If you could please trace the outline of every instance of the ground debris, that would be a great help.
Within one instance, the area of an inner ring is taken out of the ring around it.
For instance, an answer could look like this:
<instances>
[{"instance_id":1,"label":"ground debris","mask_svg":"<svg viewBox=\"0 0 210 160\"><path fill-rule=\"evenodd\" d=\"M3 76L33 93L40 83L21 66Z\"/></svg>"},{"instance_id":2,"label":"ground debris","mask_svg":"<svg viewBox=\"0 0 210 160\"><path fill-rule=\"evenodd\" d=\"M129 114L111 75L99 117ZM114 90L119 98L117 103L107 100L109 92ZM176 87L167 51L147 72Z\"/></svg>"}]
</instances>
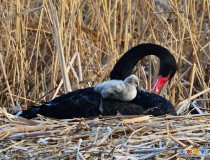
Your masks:
<instances>
[{"instance_id":1,"label":"ground debris","mask_svg":"<svg viewBox=\"0 0 210 160\"><path fill-rule=\"evenodd\" d=\"M19 158L22 159L40 158L45 159L106 159L146 159L155 158L164 159L176 157L177 159L179 156L179 149L208 148L210 143L210 114L202 115L170 116L155 117L149 116L116 116L98 117L86 119L72 119L58 120L40 117L29 122L21 118L18 118L7 113L7 118L2 114L0 114L0 122L1 126L0 137L1 138L0 147L1 159Z\"/></svg>"}]
</instances>

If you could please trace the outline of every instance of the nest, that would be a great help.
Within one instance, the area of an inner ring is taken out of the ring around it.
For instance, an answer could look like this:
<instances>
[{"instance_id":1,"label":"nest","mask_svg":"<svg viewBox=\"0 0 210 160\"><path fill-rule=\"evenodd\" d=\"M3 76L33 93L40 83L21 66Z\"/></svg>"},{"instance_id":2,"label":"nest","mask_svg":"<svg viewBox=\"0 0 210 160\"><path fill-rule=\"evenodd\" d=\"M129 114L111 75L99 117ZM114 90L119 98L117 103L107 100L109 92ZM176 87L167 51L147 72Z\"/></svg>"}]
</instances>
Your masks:
<instances>
[{"instance_id":1,"label":"nest","mask_svg":"<svg viewBox=\"0 0 210 160\"><path fill-rule=\"evenodd\" d=\"M142 116L124 116L120 115L104 117L97 117L85 119L68 119L62 120L50 119L39 116L39 117L33 120L29 120L19 117L14 116L2 110L1 109L0 120L1 126L0 137L1 141L0 146L1 159L35 159L39 158L44 159L132 159L171 159L181 157L179 150L183 150L196 148L200 149L203 148L208 149L210 142L210 114L198 115L174 116L167 115L162 117Z\"/></svg>"}]
</instances>

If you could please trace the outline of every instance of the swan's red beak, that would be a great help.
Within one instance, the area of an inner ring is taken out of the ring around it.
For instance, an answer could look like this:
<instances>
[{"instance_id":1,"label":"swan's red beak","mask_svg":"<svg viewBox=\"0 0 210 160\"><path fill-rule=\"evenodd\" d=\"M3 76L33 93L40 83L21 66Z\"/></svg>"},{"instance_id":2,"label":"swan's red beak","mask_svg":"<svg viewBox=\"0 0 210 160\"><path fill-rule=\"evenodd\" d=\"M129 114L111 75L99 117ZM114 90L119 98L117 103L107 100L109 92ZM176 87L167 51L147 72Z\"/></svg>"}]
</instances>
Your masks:
<instances>
[{"instance_id":1,"label":"swan's red beak","mask_svg":"<svg viewBox=\"0 0 210 160\"><path fill-rule=\"evenodd\" d=\"M158 75L158 77L153 88L153 92L156 94L158 94L160 90L163 86L169 79L170 78L170 74L166 77L164 77L160 75L159 77Z\"/></svg>"}]
</instances>

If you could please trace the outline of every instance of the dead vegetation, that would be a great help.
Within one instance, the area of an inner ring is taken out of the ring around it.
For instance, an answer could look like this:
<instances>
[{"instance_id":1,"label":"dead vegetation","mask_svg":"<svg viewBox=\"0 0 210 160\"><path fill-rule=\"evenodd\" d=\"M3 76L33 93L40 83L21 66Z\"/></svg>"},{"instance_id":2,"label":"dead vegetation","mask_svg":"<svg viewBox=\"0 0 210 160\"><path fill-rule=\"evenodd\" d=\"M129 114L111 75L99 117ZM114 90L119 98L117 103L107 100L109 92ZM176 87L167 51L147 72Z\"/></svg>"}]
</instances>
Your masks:
<instances>
[{"instance_id":1,"label":"dead vegetation","mask_svg":"<svg viewBox=\"0 0 210 160\"><path fill-rule=\"evenodd\" d=\"M159 1L155 0L135 0L112 1L102 0L95 1L89 0L74 1L68 0L56 1L50 0L18 1L4 0L0 2L0 89L0 107L5 108L9 111L14 111L14 106L28 106L48 101L63 93L84 87L93 86L97 83L108 79L110 71L120 56L130 48L140 43L148 42L162 45L170 50L177 60L178 70L176 75L167 87L161 94L171 101L175 106L179 114L184 115L190 113L189 106L206 116L186 116L169 119L163 117L155 118L151 117L146 121L124 125L122 118L113 117L90 120L67 120L59 121L40 118L36 121L38 130L18 130L22 121L11 119L9 115L5 118L8 112L1 110L1 126L3 130L0 134L1 142L0 152L11 158L12 153L23 153L20 157L30 158L30 155L34 157L64 157L85 159L99 157L106 159L113 157L119 159L130 155L135 158L150 155L154 153L149 151L145 152L139 148L144 145L148 148L159 148L154 154L165 159L176 155L174 147L205 146L209 140L209 136L205 139L197 135L209 134L210 81L209 77L210 73L209 12L209 0L180 0L176 1L170 0ZM141 79L141 85L150 92L157 72L157 59L153 56L149 56L140 62L135 70L135 74ZM173 128L182 128L187 127L183 130L173 131ZM45 150L54 152L46 156ZM199 128L189 127L190 123L193 126L203 126ZM155 139L148 139L148 135L152 135ZM38 127L44 123L45 128ZM95 143L105 140L99 145ZM174 152L169 151L171 146ZM29 126L35 124L25 123ZM16 136L19 131L21 136ZM179 123L181 118L183 123Z\"/></svg>"},{"instance_id":2,"label":"dead vegetation","mask_svg":"<svg viewBox=\"0 0 210 160\"><path fill-rule=\"evenodd\" d=\"M210 138L210 114L200 115L170 116L162 117L140 116L124 116L98 117L90 119L80 119L58 120L48 119L41 117L36 120L28 120L21 118L17 119L13 116L7 113L4 113L12 119L10 121L1 117L0 122L1 126L0 137L1 141L0 146L1 159L34 159L38 158L45 159L128 159L132 160L139 159L166 159L173 159L179 157L179 149L209 148Z\"/></svg>"}]
</instances>

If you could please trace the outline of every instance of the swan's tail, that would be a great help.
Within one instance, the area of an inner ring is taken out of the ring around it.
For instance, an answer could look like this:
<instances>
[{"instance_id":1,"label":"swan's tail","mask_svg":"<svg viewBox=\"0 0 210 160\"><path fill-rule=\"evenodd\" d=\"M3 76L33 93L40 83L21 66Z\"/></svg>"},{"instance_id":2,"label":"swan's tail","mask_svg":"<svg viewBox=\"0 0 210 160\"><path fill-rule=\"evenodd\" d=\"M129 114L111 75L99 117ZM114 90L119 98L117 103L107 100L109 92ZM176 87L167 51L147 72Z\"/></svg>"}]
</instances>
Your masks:
<instances>
[{"instance_id":1,"label":"swan's tail","mask_svg":"<svg viewBox=\"0 0 210 160\"><path fill-rule=\"evenodd\" d=\"M20 111L15 115L19 116L29 119L31 119L37 117L37 115L40 109L40 106L35 106L31 107L29 109Z\"/></svg>"}]
</instances>

